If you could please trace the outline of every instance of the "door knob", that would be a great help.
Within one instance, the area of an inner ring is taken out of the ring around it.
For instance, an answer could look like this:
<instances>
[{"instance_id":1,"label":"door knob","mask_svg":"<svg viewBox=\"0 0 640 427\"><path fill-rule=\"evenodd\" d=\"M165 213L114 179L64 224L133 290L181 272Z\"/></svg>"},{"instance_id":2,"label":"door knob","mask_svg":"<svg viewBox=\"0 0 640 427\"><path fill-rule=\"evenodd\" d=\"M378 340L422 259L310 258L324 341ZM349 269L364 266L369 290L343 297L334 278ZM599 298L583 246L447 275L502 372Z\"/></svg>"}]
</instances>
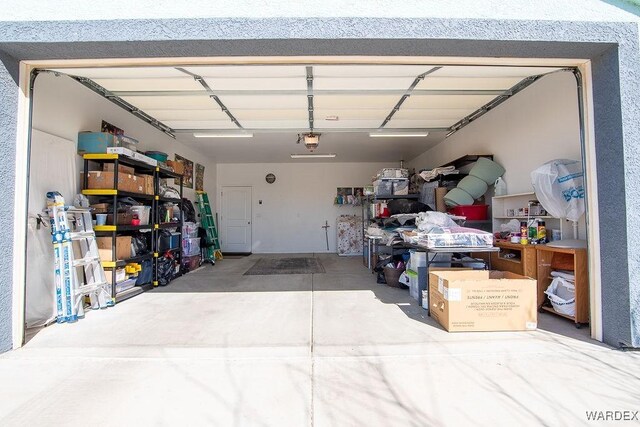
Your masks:
<instances>
[{"instance_id":1,"label":"door knob","mask_svg":"<svg viewBox=\"0 0 640 427\"><path fill-rule=\"evenodd\" d=\"M250 225L251 223L249 220L248 224Z\"/></svg>"}]
</instances>

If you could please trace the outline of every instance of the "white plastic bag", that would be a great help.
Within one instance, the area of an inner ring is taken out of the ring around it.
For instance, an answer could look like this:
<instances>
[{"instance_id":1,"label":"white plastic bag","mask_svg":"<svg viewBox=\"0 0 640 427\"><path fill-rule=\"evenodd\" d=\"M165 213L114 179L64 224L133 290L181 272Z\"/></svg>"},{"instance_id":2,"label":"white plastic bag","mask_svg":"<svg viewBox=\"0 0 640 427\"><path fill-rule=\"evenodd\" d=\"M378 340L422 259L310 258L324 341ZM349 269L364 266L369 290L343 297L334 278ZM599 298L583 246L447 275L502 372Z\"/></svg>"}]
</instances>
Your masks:
<instances>
[{"instance_id":1,"label":"white plastic bag","mask_svg":"<svg viewBox=\"0 0 640 427\"><path fill-rule=\"evenodd\" d=\"M544 293L548 296L551 303L555 311L562 314L574 317L575 315L575 285L562 277L555 277L547 289Z\"/></svg>"},{"instance_id":2,"label":"white plastic bag","mask_svg":"<svg viewBox=\"0 0 640 427\"><path fill-rule=\"evenodd\" d=\"M433 211L419 213L416 219L416 223L418 230L423 232L430 233L433 229L442 228L447 228L456 227L457 225L447 214L439 212Z\"/></svg>"},{"instance_id":3,"label":"white plastic bag","mask_svg":"<svg viewBox=\"0 0 640 427\"><path fill-rule=\"evenodd\" d=\"M410 279L408 275L407 276L406 271L400 275L399 280L400 283L405 285L408 286L410 285Z\"/></svg>"},{"instance_id":4,"label":"white plastic bag","mask_svg":"<svg viewBox=\"0 0 640 427\"><path fill-rule=\"evenodd\" d=\"M546 163L531 173L532 182L536 196L546 211L555 217L562 218L577 222L585 211L585 200L584 175L581 162L575 160L557 159Z\"/></svg>"}]
</instances>

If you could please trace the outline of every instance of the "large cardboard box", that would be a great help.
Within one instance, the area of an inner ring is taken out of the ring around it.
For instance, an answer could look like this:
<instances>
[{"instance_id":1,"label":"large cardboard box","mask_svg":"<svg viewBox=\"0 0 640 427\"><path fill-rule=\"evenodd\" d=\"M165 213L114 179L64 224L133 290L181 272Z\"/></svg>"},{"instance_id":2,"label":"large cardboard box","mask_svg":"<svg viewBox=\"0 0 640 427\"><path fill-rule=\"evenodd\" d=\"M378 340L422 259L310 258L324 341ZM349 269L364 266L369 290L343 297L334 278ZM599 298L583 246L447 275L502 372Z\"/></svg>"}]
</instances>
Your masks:
<instances>
[{"instance_id":1,"label":"large cardboard box","mask_svg":"<svg viewBox=\"0 0 640 427\"><path fill-rule=\"evenodd\" d=\"M116 236L116 260L123 260L131 257L131 236ZM114 259L112 255L112 237L97 237L96 240L101 261L113 261Z\"/></svg>"},{"instance_id":2,"label":"large cardboard box","mask_svg":"<svg viewBox=\"0 0 640 427\"><path fill-rule=\"evenodd\" d=\"M175 173L180 175L184 175L184 165L183 163L179 161L175 161L167 160L167 165L172 168Z\"/></svg>"},{"instance_id":3,"label":"large cardboard box","mask_svg":"<svg viewBox=\"0 0 640 427\"><path fill-rule=\"evenodd\" d=\"M131 212L118 212L117 215L116 219L117 219L116 223L114 224L113 218L113 214L108 214L107 217L107 224L110 225L131 225L131 223L133 219L133 213Z\"/></svg>"},{"instance_id":4,"label":"large cardboard box","mask_svg":"<svg viewBox=\"0 0 640 427\"><path fill-rule=\"evenodd\" d=\"M88 171L88 189L113 189L114 185L114 171ZM140 191L137 191L139 186L139 179L134 175L119 173L118 176L118 182L117 189L122 191L133 192L140 192L142 188L140 185Z\"/></svg>"},{"instance_id":5,"label":"large cardboard box","mask_svg":"<svg viewBox=\"0 0 640 427\"><path fill-rule=\"evenodd\" d=\"M154 179L152 175L137 175L137 178L142 180L143 186L143 194L152 195L154 194Z\"/></svg>"},{"instance_id":6,"label":"large cardboard box","mask_svg":"<svg viewBox=\"0 0 640 427\"><path fill-rule=\"evenodd\" d=\"M119 163L118 170L119 172L131 175L135 175L135 169L132 167L120 164ZM108 171L113 172L115 169L115 164L113 163L104 163L103 166L103 171Z\"/></svg>"},{"instance_id":7,"label":"large cardboard box","mask_svg":"<svg viewBox=\"0 0 640 427\"><path fill-rule=\"evenodd\" d=\"M455 271L443 271L430 272L429 283L429 299L430 315L435 319L449 332L476 331L518 331L535 330L537 326L537 289L535 280L509 272L469 270Z\"/></svg>"}]
</instances>

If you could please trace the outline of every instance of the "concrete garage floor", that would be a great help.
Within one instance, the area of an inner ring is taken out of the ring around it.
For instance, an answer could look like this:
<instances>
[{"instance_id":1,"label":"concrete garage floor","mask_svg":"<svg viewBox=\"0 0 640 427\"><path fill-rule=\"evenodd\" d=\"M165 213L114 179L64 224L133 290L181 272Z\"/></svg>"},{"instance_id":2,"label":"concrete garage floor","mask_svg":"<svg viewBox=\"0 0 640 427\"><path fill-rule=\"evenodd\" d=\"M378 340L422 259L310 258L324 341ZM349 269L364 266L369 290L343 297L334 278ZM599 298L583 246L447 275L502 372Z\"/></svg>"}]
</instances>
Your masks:
<instances>
[{"instance_id":1,"label":"concrete garage floor","mask_svg":"<svg viewBox=\"0 0 640 427\"><path fill-rule=\"evenodd\" d=\"M241 259L227 259L182 277L165 288L159 288L104 311L89 313L86 319L73 325L54 325L39 332L23 349L0 355L0 425L266 425L285 426L416 425L591 425L585 411L640 411L640 354L614 350L589 339L587 329L576 330L570 323L549 314L541 314L539 331L519 333L446 333L404 291L377 284L358 258L340 258L334 255L320 255L327 273L310 275L241 276L260 257L255 255Z\"/></svg>"}]
</instances>

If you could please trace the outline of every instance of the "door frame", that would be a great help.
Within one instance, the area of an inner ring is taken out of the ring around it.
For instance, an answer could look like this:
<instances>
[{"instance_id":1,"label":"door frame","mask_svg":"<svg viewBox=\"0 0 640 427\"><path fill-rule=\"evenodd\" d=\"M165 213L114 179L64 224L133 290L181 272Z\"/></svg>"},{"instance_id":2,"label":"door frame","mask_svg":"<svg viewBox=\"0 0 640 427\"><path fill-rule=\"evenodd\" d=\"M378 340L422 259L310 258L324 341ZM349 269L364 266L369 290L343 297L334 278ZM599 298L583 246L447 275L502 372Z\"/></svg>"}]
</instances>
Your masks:
<instances>
[{"instance_id":1,"label":"door frame","mask_svg":"<svg viewBox=\"0 0 640 427\"><path fill-rule=\"evenodd\" d=\"M444 62L451 65L555 66L578 67L582 72L585 96L583 100L585 128L585 149L586 177L589 188L597 189L594 114L591 61L587 59L541 58L514 58L415 56L347 56L334 55L330 56L276 56L204 57L190 58L178 57L156 58L66 59L20 61L15 164L15 195L13 233L12 337L14 350L23 346L25 331L25 310L27 214L32 100L30 91L32 71L39 68L62 68L118 66L179 66L188 63L201 65L262 64L295 64L311 62L315 64L439 64ZM597 190L587 199L588 211L589 268L591 308L591 337L599 341L603 340L599 220ZM224 224L220 208L220 227ZM254 218L252 209L252 228ZM251 239L253 245L253 227Z\"/></svg>"},{"instance_id":2,"label":"door frame","mask_svg":"<svg viewBox=\"0 0 640 427\"><path fill-rule=\"evenodd\" d=\"M253 187L248 185L225 185L220 187L220 210L219 214L220 220L220 237L226 237L225 225L224 210L224 198L223 194L225 188L248 188L250 191L250 198L249 202L250 210L250 222L249 227L250 231L249 254L253 252L253 225L254 221L253 214ZM220 246L222 249L223 243L221 239Z\"/></svg>"}]
</instances>

